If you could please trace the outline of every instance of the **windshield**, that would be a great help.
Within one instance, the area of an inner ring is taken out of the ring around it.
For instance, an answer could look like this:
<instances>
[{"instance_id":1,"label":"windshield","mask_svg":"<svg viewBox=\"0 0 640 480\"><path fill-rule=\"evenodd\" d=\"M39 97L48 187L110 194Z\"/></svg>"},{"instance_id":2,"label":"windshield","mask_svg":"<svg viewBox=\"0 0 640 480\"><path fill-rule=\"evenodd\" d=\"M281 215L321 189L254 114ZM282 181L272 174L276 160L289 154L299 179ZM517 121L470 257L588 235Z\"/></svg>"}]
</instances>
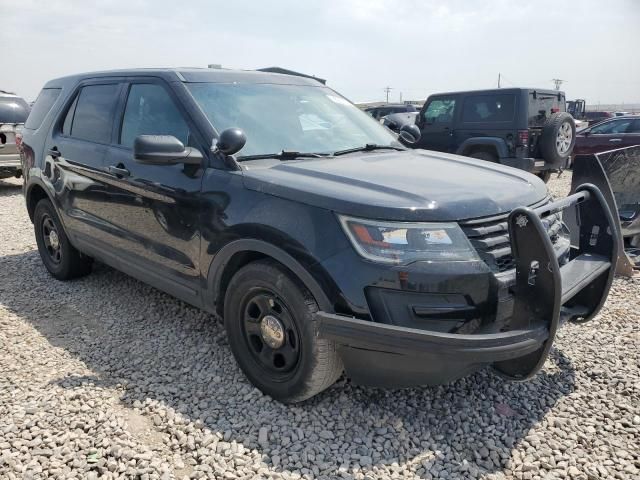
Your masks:
<instances>
[{"instance_id":1,"label":"windshield","mask_svg":"<svg viewBox=\"0 0 640 480\"><path fill-rule=\"evenodd\" d=\"M327 87L271 84L242 84L192 83L187 85L193 96L217 131L235 127L242 129L247 137L246 145L240 152L240 156L267 154L285 151L327 153L372 144L388 146L400 146L394 136L368 115Z\"/></svg>"}]
</instances>

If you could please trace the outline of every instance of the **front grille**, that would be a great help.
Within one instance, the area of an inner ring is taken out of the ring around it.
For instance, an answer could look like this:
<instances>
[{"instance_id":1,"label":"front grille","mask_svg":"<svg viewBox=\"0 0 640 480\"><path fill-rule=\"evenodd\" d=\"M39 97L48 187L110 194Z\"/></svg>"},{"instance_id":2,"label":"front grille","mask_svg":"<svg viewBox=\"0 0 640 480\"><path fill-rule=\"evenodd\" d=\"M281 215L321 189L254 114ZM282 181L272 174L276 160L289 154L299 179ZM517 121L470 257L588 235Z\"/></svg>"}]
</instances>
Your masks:
<instances>
[{"instance_id":1,"label":"front grille","mask_svg":"<svg viewBox=\"0 0 640 480\"><path fill-rule=\"evenodd\" d=\"M503 216L486 220L475 220L461 223L460 226L482 259L493 272L504 272L515 268L515 261L511 252L507 222L507 216ZM553 244L558 243L563 227L561 213L556 213L545 217L542 221Z\"/></svg>"}]
</instances>

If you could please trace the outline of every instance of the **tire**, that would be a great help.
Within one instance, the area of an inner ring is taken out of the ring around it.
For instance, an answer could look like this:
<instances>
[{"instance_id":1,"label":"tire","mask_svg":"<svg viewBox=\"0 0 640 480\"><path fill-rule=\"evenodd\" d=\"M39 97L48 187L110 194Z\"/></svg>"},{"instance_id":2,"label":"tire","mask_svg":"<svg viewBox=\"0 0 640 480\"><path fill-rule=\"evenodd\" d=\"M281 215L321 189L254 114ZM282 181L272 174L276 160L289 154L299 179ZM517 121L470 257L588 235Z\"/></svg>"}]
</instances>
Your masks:
<instances>
[{"instance_id":1,"label":"tire","mask_svg":"<svg viewBox=\"0 0 640 480\"><path fill-rule=\"evenodd\" d=\"M546 161L558 166L563 166L572 153L576 139L576 134L575 123L571 115L565 112L558 112L551 115L544 124L543 131L540 140L539 146L542 156Z\"/></svg>"},{"instance_id":2,"label":"tire","mask_svg":"<svg viewBox=\"0 0 640 480\"><path fill-rule=\"evenodd\" d=\"M45 266L51 275L58 280L68 280L86 275L91 272L92 259L82 254L71 245L52 204L48 199L42 199L37 203L34 213L34 226L38 250Z\"/></svg>"},{"instance_id":3,"label":"tire","mask_svg":"<svg viewBox=\"0 0 640 480\"><path fill-rule=\"evenodd\" d=\"M497 161L498 163L498 158L495 154L488 151L485 151L481 150L479 151L475 151L471 153L468 155L469 157L483 160L496 163Z\"/></svg>"},{"instance_id":4,"label":"tire","mask_svg":"<svg viewBox=\"0 0 640 480\"><path fill-rule=\"evenodd\" d=\"M551 177L551 171L549 170L546 170L538 172L535 174L547 184Z\"/></svg>"},{"instance_id":5,"label":"tire","mask_svg":"<svg viewBox=\"0 0 640 480\"><path fill-rule=\"evenodd\" d=\"M318 338L313 314L318 310L317 304L308 290L302 286L300 281L279 264L270 260L260 260L246 265L235 274L228 285L224 306L224 322L232 352L241 369L250 381L264 393L283 403L294 403L308 399L332 385L342 373L343 367L333 342Z\"/></svg>"}]
</instances>

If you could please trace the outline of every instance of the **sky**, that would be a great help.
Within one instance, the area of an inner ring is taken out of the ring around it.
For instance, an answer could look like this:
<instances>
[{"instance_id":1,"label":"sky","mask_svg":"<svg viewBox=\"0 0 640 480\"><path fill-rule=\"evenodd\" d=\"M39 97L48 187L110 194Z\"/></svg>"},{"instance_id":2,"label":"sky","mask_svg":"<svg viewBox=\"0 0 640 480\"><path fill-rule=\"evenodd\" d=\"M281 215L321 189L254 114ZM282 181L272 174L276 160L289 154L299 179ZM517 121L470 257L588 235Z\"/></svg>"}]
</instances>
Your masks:
<instances>
[{"instance_id":1,"label":"sky","mask_svg":"<svg viewBox=\"0 0 640 480\"><path fill-rule=\"evenodd\" d=\"M425 99L430 93L495 87L500 72L503 86L553 88L551 79L560 78L568 99L585 98L588 104L640 103L640 0L546 0L532 1L510 0L395 0L185 0L181 2L162 0L0 0L0 87L33 101L46 80L73 73L118 68L149 67L204 67L213 63L228 68L249 69L278 66L326 78L327 84L355 102L385 100L384 87L391 87L390 100Z\"/></svg>"}]
</instances>

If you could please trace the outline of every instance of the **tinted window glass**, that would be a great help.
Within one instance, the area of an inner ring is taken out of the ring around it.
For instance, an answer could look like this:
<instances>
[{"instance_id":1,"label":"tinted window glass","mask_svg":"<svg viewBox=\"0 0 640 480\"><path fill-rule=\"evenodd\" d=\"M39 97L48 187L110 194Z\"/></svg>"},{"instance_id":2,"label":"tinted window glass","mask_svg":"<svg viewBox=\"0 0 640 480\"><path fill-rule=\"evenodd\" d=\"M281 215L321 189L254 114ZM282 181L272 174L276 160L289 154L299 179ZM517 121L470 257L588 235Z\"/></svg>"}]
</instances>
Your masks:
<instances>
[{"instance_id":1,"label":"tinted window glass","mask_svg":"<svg viewBox=\"0 0 640 480\"><path fill-rule=\"evenodd\" d=\"M432 99L424 113L424 120L428 123L448 123L452 122L455 105L455 99L448 98Z\"/></svg>"},{"instance_id":2,"label":"tinted window glass","mask_svg":"<svg viewBox=\"0 0 640 480\"><path fill-rule=\"evenodd\" d=\"M40 93L25 123L25 128L32 129L37 129L41 125L44 118L50 110L60 93L61 89L43 89Z\"/></svg>"},{"instance_id":3,"label":"tinted window glass","mask_svg":"<svg viewBox=\"0 0 640 480\"><path fill-rule=\"evenodd\" d=\"M608 122L595 126L591 128L591 134L618 134L625 133L632 121L633 120L617 120Z\"/></svg>"},{"instance_id":4,"label":"tinted window glass","mask_svg":"<svg viewBox=\"0 0 640 480\"><path fill-rule=\"evenodd\" d=\"M627 133L640 133L640 120L634 120L634 121L628 130Z\"/></svg>"},{"instance_id":5,"label":"tinted window glass","mask_svg":"<svg viewBox=\"0 0 640 480\"><path fill-rule=\"evenodd\" d=\"M94 85L83 87L79 94L71 129L71 136L75 138L101 143L108 143L110 140L113 122L113 115L114 107L117 101L117 97L119 86L118 84L109 84L107 85Z\"/></svg>"},{"instance_id":6,"label":"tinted window glass","mask_svg":"<svg viewBox=\"0 0 640 480\"><path fill-rule=\"evenodd\" d=\"M497 94L495 95L481 95L468 97L464 100L463 109L463 122L505 122L513 120L515 108L515 96L507 94Z\"/></svg>"},{"instance_id":7,"label":"tinted window glass","mask_svg":"<svg viewBox=\"0 0 640 480\"><path fill-rule=\"evenodd\" d=\"M62 132L65 135L71 135L71 128L74 115L76 106L78 101L78 96L76 96L65 117Z\"/></svg>"},{"instance_id":8,"label":"tinted window glass","mask_svg":"<svg viewBox=\"0 0 640 480\"><path fill-rule=\"evenodd\" d=\"M180 112L166 90L162 86L155 84L134 84L130 88L121 129L120 142L123 146L132 147L136 136L145 134L160 135L173 135L186 145L189 143L189 129Z\"/></svg>"}]
</instances>

